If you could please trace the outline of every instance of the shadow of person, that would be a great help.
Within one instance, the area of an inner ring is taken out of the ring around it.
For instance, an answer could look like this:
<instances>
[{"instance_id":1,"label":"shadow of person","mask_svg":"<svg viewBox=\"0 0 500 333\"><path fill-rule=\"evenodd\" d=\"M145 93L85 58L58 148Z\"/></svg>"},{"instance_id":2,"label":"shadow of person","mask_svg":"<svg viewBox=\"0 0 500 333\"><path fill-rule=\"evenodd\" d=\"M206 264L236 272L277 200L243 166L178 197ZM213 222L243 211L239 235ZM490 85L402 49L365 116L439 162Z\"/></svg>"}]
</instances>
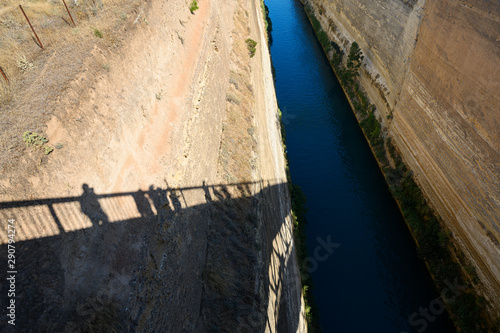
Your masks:
<instances>
[{"instance_id":1,"label":"shadow of person","mask_svg":"<svg viewBox=\"0 0 500 333\"><path fill-rule=\"evenodd\" d=\"M150 185L147 193L152 202L154 207L158 214L161 208L162 204L161 192L161 189L154 189L156 188L152 185Z\"/></svg>"},{"instance_id":2,"label":"shadow of person","mask_svg":"<svg viewBox=\"0 0 500 333\"><path fill-rule=\"evenodd\" d=\"M86 215L91 221L93 226L100 226L109 223L108 217L102 209L98 201L98 198L93 189L86 184L82 185L83 192L79 200L80 201L81 209L82 213Z\"/></svg>"},{"instance_id":3,"label":"shadow of person","mask_svg":"<svg viewBox=\"0 0 500 333\"><path fill-rule=\"evenodd\" d=\"M204 191L205 195L206 202L208 203L212 201L212 199L209 188L204 180L203 183L202 187Z\"/></svg>"},{"instance_id":4,"label":"shadow of person","mask_svg":"<svg viewBox=\"0 0 500 333\"><path fill-rule=\"evenodd\" d=\"M226 185L222 185L221 188L221 192L223 192L224 198L224 199L228 200L231 199L231 195L229 191L227 186Z\"/></svg>"},{"instance_id":5,"label":"shadow of person","mask_svg":"<svg viewBox=\"0 0 500 333\"><path fill-rule=\"evenodd\" d=\"M169 191L169 196L172 203L173 209L173 211L177 212L181 211L182 207L180 199L179 200L180 196L175 189L173 189Z\"/></svg>"},{"instance_id":6,"label":"shadow of person","mask_svg":"<svg viewBox=\"0 0 500 333\"><path fill-rule=\"evenodd\" d=\"M154 207L155 207L157 214L160 214L160 212L169 209L169 205L167 197L167 191L164 189L160 188L156 188L152 185L151 184L147 193L152 202Z\"/></svg>"},{"instance_id":7,"label":"shadow of person","mask_svg":"<svg viewBox=\"0 0 500 333\"><path fill-rule=\"evenodd\" d=\"M153 211L152 211L150 201L146 198L145 194L147 194L141 190L138 190L138 191L132 194L132 196L136 204L139 213L140 213L141 217L145 217L149 216L154 215Z\"/></svg>"}]
</instances>

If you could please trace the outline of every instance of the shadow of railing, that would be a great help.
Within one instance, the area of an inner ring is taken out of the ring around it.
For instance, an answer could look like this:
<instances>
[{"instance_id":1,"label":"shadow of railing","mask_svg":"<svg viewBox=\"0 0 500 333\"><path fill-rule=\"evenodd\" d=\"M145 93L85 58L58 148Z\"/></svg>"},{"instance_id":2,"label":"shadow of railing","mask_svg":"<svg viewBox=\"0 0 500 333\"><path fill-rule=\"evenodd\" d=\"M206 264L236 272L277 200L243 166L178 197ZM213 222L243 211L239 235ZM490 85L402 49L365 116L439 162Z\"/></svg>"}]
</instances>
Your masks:
<instances>
[{"instance_id":1,"label":"shadow of railing","mask_svg":"<svg viewBox=\"0 0 500 333\"><path fill-rule=\"evenodd\" d=\"M93 189L86 184L82 184L82 195L74 196L4 202L0 202L0 219L4 224L9 218L23 223L16 231L16 242L32 239L52 236L81 229L100 226L107 223L122 222L155 215L161 210L169 210L174 211L189 207L186 201L186 192L201 190L211 197L208 192L212 191L217 199L224 199L219 193L228 194L228 188L237 188L247 195L251 194L250 186L257 184L249 181L248 183L194 186L179 188L156 188L151 185L147 191L126 192L107 194L96 194ZM0 244L7 243L7 233L1 233L0 238Z\"/></svg>"},{"instance_id":2,"label":"shadow of railing","mask_svg":"<svg viewBox=\"0 0 500 333\"><path fill-rule=\"evenodd\" d=\"M4 229L1 233L0 248L3 259L0 266L3 272L12 271L7 265L8 221L13 218L15 228L16 326L5 326L14 332L65 331L77 332L85 329L129 331L147 330L173 332L184 326L196 332L203 324L246 332L264 331L264 327L286 322L287 331L295 332L300 318L290 318L282 291L289 282L284 282L289 259L293 251L290 226L285 223L290 214L289 206L283 206L286 183L247 182L235 184L203 185L179 188L150 186L147 190L104 194L99 194L86 184L82 184L82 195L6 202L0 203L0 218ZM8 284L2 283L0 306L5 309L10 301ZM269 308L275 309L270 318ZM148 328L140 325L146 320Z\"/></svg>"}]
</instances>

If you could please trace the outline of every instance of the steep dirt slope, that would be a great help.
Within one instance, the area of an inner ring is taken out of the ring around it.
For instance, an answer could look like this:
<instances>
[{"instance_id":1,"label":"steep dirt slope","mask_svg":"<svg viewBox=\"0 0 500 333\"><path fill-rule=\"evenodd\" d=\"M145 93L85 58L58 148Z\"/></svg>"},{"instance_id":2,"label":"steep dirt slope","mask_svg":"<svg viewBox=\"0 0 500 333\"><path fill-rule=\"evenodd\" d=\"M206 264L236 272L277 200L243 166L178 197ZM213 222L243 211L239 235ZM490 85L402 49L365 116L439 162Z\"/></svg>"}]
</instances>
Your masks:
<instances>
[{"instance_id":1,"label":"steep dirt slope","mask_svg":"<svg viewBox=\"0 0 500 333\"><path fill-rule=\"evenodd\" d=\"M19 153L2 166L0 216L4 228L9 217L16 219L17 290L17 328L26 331L194 331L305 331L304 310L291 230L291 214L274 90L260 4L252 0L202 0L193 15L185 1L155 1L136 9L120 48L101 43L93 44L90 56L75 60L82 65L59 96L44 95L48 104L53 107L46 124L38 124L38 131L54 145L59 142L63 146L48 155L39 150L15 148ZM50 83L58 73L48 56L34 74ZM39 102L15 98L8 110L29 109ZM245 41L249 36L257 41L257 55L251 59ZM1 232L2 253L6 253L7 234ZM44 51L57 57L57 42ZM27 84L27 93L41 88ZM7 284L2 284L2 294L6 295ZM9 300L2 297L2 308Z\"/></svg>"},{"instance_id":2,"label":"steep dirt slope","mask_svg":"<svg viewBox=\"0 0 500 333\"><path fill-rule=\"evenodd\" d=\"M475 266L484 286L482 292L500 315L500 194L500 103L498 92L500 85L500 6L497 1L483 0L466 1L398 0L382 1L310 0L305 2L312 5L317 16L328 35L348 53L351 43L357 40L365 57L359 81L372 103L376 105L379 119L388 130L429 201L453 232L454 239L465 253L471 265Z\"/></svg>"}]
</instances>

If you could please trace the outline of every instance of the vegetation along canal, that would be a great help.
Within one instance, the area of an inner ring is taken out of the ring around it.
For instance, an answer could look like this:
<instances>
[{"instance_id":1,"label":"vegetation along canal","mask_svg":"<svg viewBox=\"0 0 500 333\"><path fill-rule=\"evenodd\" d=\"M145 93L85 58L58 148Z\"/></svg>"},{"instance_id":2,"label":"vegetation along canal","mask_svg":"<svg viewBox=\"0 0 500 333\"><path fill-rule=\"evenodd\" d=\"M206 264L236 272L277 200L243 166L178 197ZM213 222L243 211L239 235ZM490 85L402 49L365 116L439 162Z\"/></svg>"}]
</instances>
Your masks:
<instances>
[{"instance_id":1,"label":"vegetation along canal","mask_svg":"<svg viewBox=\"0 0 500 333\"><path fill-rule=\"evenodd\" d=\"M446 313L435 300L439 297L423 262L418 258L415 244L395 203L350 107L307 18L302 5L298 0L266 0L272 24L272 40L271 51L276 77L276 89L286 133L286 141L292 181L302 187L307 199L307 243L309 260L306 261L314 286L313 295L319 310L320 324L324 332L454 332L453 327Z\"/></svg>"}]
</instances>

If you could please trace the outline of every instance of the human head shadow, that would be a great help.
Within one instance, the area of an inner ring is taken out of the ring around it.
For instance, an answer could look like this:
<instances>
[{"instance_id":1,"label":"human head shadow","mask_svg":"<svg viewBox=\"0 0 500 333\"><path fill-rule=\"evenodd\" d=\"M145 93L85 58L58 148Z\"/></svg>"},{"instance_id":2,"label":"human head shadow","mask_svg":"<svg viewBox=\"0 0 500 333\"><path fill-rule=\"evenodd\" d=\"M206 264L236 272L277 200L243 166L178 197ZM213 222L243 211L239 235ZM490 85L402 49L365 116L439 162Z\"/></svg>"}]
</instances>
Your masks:
<instances>
[{"instance_id":1,"label":"human head shadow","mask_svg":"<svg viewBox=\"0 0 500 333\"><path fill-rule=\"evenodd\" d=\"M92 223L93 226L96 227L109 223L108 218L106 214L103 210L94 191L94 189L89 187L88 184L83 184L82 187L83 192L79 200L81 208L82 213L86 215Z\"/></svg>"}]
</instances>

